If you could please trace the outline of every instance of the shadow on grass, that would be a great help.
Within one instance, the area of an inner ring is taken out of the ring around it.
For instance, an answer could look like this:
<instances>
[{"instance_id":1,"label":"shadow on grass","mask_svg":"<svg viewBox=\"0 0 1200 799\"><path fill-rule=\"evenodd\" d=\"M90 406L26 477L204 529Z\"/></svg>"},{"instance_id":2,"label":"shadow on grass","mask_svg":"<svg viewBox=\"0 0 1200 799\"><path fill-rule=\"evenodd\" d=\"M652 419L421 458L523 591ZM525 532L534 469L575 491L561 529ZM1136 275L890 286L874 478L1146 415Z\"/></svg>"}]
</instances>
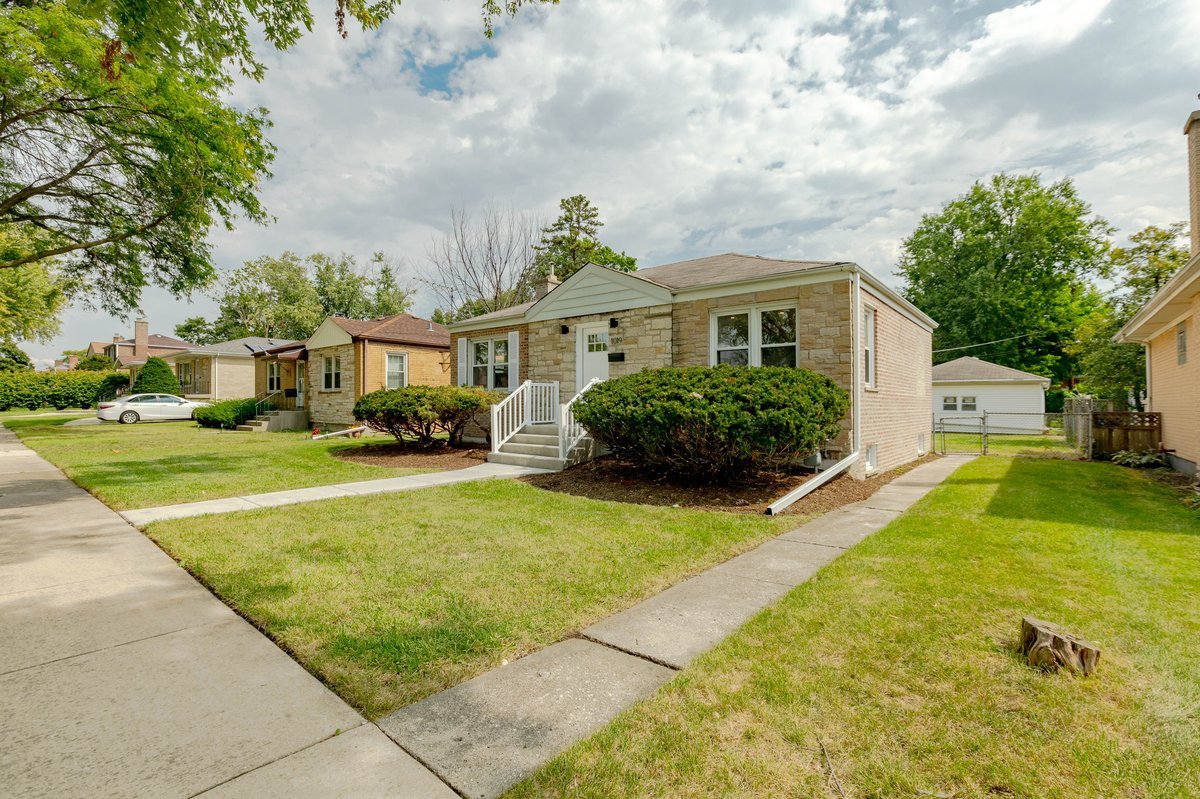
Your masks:
<instances>
[{"instance_id":1,"label":"shadow on grass","mask_svg":"<svg viewBox=\"0 0 1200 799\"><path fill-rule=\"evenodd\" d=\"M1111 464L1040 458L1013 458L999 480L973 479L953 480L957 483L998 483L997 490L987 506L987 514L996 517L1095 527L1116 532L1129 531L1200 535L1200 516L1180 503L1171 504L1168 489L1140 479L1138 475Z\"/></svg>"}]
</instances>

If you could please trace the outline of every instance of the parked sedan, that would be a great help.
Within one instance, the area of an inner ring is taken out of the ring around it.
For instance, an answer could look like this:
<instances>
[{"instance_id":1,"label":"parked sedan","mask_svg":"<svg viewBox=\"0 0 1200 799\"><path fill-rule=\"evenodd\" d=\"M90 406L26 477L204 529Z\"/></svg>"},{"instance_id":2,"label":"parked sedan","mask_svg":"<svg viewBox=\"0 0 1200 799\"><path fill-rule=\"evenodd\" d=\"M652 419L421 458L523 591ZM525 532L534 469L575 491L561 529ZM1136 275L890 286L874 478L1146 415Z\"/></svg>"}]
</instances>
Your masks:
<instances>
[{"instance_id":1,"label":"parked sedan","mask_svg":"<svg viewBox=\"0 0 1200 799\"><path fill-rule=\"evenodd\" d=\"M204 406L209 403L189 400L167 394L137 394L99 403L97 407L97 418L106 421L118 421L124 424L130 424L142 421L173 420L186 420L191 419L196 408Z\"/></svg>"}]
</instances>

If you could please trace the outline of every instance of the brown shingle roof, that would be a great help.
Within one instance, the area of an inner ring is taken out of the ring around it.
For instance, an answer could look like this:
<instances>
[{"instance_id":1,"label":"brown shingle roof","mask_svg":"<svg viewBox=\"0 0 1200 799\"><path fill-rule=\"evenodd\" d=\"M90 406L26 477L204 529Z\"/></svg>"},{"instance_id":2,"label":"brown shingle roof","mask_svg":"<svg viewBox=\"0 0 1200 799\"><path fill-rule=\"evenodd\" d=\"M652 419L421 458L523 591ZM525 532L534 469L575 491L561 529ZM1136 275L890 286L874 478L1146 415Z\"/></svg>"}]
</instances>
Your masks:
<instances>
[{"instance_id":1,"label":"brown shingle roof","mask_svg":"<svg viewBox=\"0 0 1200 799\"><path fill-rule=\"evenodd\" d=\"M790 273L845 263L840 261L810 261L777 259L733 253L732 252L636 270L632 275L672 290L676 290Z\"/></svg>"},{"instance_id":2,"label":"brown shingle roof","mask_svg":"<svg viewBox=\"0 0 1200 799\"><path fill-rule=\"evenodd\" d=\"M1020 382L1031 381L1043 381L1048 382L1049 378L996 364L970 356L965 356L934 366L932 370L932 382L969 381L981 381L985 382L1004 381Z\"/></svg>"},{"instance_id":3,"label":"brown shingle roof","mask_svg":"<svg viewBox=\"0 0 1200 799\"><path fill-rule=\"evenodd\" d=\"M392 316L368 320L358 320L331 316L331 320L354 338L363 338L378 341L413 344L448 348L450 341L449 333L445 326L407 314L400 314Z\"/></svg>"}]
</instances>

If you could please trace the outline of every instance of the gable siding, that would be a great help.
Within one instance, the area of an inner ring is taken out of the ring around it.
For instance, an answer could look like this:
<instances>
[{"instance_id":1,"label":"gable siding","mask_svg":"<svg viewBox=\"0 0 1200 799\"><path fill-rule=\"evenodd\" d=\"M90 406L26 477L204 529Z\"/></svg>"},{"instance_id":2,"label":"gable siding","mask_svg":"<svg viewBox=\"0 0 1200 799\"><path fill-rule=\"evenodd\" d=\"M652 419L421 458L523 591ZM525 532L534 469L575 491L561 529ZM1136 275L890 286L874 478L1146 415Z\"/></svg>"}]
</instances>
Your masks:
<instances>
[{"instance_id":1,"label":"gable siding","mask_svg":"<svg viewBox=\"0 0 1200 799\"><path fill-rule=\"evenodd\" d=\"M661 304L670 298L670 291L634 278L594 269L572 278L554 290L535 307L531 318L541 321L558 320L601 314L607 314Z\"/></svg>"}]
</instances>

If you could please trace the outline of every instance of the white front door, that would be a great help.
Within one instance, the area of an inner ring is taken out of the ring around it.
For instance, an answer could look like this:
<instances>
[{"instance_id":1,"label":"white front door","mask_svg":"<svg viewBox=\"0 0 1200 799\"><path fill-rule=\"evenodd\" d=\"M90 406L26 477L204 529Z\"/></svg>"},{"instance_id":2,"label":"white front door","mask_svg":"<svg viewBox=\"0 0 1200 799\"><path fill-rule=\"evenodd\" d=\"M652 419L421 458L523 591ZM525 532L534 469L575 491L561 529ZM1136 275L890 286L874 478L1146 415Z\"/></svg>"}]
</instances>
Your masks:
<instances>
[{"instance_id":1,"label":"white front door","mask_svg":"<svg viewBox=\"0 0 1200 799\"><path fill-rule=\"evenodd\" d=\"M607 380L609 376L608 352L609 348L609 328L607 323L596 325L577 326L577 367L578 391L594 379Z\"/></svg>"},{"instance_id":2,"label":"white front door","mask_svg":"<svg viewBox=\"0 0 1200 799\"><path fill-rule=\"evenodd\" d=\"M297 361L296 366L296 405L297 409L305 407L306 366L303 362Z\"/></svg>"}]
</instances>

